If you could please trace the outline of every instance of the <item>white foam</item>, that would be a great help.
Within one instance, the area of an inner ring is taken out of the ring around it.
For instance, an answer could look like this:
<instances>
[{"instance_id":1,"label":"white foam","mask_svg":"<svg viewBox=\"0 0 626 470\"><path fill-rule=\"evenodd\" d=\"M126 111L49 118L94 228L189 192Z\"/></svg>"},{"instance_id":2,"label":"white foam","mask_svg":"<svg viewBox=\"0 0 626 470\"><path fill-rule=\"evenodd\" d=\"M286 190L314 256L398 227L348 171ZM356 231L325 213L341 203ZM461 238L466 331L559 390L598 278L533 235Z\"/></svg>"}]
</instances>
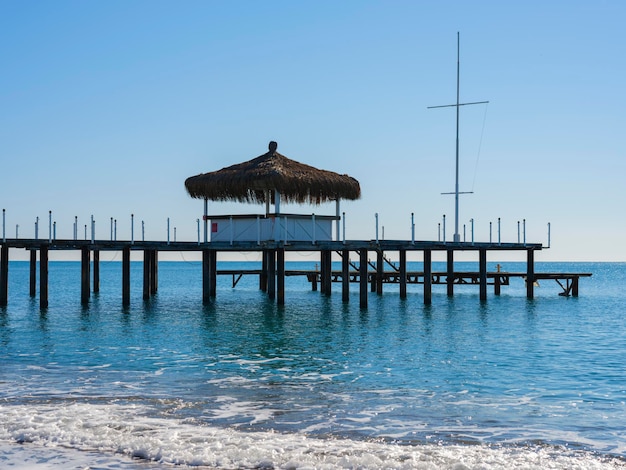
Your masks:
<instances>
[{"instance_id":1,"label":"white foam","mask_svg":"<svg viewBox=\"0 0 626 470\"><path fill-rule=\"evenodd\" d=\"M328 437L316 438L299 433L283 434L272 432L245 432L202 425L195 421L148 417L155 412L148 407L133 405L99 405L73 402L64 404L31 406L27 405L0 406L0 461L4 466L19 469L88 468L92 466L105 469L134 468L133 458L164 464L234 468L256 467L293 469L300 468L354 468L445 469L461 470L477 468L488 470L518 468L535 469L556 468L581 469L626 469L626 464L619 460L602 458L590 453L571 451L554 447L493 447L485 445L464 446L454 445L405 445ZM30 463L19 466L23 459Z\"/></svg>"}]
</instances>

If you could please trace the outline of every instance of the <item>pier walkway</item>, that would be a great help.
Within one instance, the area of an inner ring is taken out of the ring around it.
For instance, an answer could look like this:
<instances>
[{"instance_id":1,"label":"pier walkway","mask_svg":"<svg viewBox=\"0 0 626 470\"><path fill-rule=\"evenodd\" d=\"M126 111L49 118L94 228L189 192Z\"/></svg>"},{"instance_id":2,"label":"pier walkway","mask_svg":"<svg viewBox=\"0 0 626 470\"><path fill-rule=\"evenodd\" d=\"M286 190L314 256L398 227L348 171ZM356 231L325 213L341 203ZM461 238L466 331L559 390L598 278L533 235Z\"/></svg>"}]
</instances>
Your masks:
<instances>
[{"instance_id":1,"label":"pier walkway","mask_svg":"<svg viewBox=\"0 0 626 470\"><path fill-rule=\"evenodd\" d=\"M81 251L81 302L88 305L91 292L99 292L99 258L102 251L122 252L122 305L130 304L130 254L134 251L143 252L143 298L148 299L158 291L158 252L202 252L202 289L204 302L210 302L216 295L216 280L218 275L231 275L234 287L243 275L259 275L259 288L279 304L285 303L285 278L292 276L306 276L314 290L319 289L322 294L330 295L332 282L342 283L342 299L348 302L351 282L359 285L361 307L366 308L369 291L382 294L384 284L398 284L401 298L406 297L407 284L422 284L425 305L431 303L433 285L442 284L447 285L447 295L452 296L456 285L469 284L478 286L481 300L487 300L487 286L494 285L494 295L499 295L502 286L508 286L511 278L523 278L526 282L526 296L533 299L535 282L539 280L555 280L562 288L561 296L578 296L580 277L589 277L592 273L535 273L534 253L542 249L542 244L387 240L362 240L299 242L268 241L258 242L189 242L31 239L0 239L0 307L8 305L9 249L23 249L30 252L30 295L34 297L37 291L37 258L39 254L39 290L40 308L48 308L48 263L50 251ZM526 272L487 272L487 254L504 251L521 251L526 253ZM217 270L217 254L227 252L262 252L262 260L258 270ZM285 270L285 252L319 252L320 268L312 271ZM477 272L454 271L455 252L469 252L477 253L479 267ZM407 252L422 252L424 271L416 272L407 271ZM432 272L432 252L446 252L447 266L446 272ZM332 270L332 253L340 255L342 268L339 272ZM384 255L390 252L397 252L399 257L398 266L392 265ZM358 262L349 261L351 252L358 254ZM370 263L370 254L376 258Z\"/></svg>"}]
</instances>

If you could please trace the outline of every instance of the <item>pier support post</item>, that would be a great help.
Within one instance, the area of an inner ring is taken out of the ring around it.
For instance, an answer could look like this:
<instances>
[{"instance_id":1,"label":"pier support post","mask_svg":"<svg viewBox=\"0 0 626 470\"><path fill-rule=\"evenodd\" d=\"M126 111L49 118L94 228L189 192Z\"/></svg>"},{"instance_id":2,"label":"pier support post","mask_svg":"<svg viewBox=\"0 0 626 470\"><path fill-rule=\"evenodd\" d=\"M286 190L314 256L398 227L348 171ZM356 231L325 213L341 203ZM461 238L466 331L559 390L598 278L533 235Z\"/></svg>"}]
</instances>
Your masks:
<instances>
[{"instance_id":1,"label":"pier support post","mask_svg":"<svg viewBox=\"0 0 626 470\"><path fill-rule=\"evenodd\" d=\"M150 250L150 266L151 270L150 277L150 294L153 296L157 294L158 288L158 250Z\"/></svg>"},{"instance_id":2,"label":"pier support post","mask_svg":"<svg viewBox=\"0 0 626 470\"><path fill-rule=\"evenodd\" d=\"M8 302L8 278L9 256L9 249L7 244L3 244L0 250L0 307L7 306Z\"/></svg>"},{"instance_id":3,"label":"pier support post","mask_svg":"<svg viewBox=\"0 0 626 470\"><path fill-rule=\"evenodd\" d=\"M580 277L576 276L572 278L571 283L571 293L573 297L578 297L579 293L579 278Z\"/></svg>"},{"instance_id":4,"label":"pier support post","mask_svg":"<svg viewBox=\"0 0 626 470\"><path fill-rule=\"evenodd\" d=\"M269 299L273 301L275 299L276 291L276 250L268 250L268 295Z\"/></svg>"},{"instance_id":5,"label":"pier support post","mask_svg":"<svg viewBox=\"0 0 626 470\"><path fill-rule=\"evenodd\" d=\"M321 261L320 265L321 269L321 290L324 295L330 296L332 291L332 252L329 250L321 250Z\"/></svg>"},{"instance_id":6,"label":"pier support post","mask_svg":"<svg viewBox=\"0 0 626 470\"><path fill-rule=\"evenodd\" d=\"M212 248L209 252L209 294L211 298L216 298L217 273L217 251Z\"/></svg>"},{"instance_id":7,"label":"pier support post","mask_svg":"<svg viewBox=\"0 0 626 470\"><path fill-rule=\"evenodd\" d=\"M267 292L268 274L268 250L262 250L262 263L261 272L259 278L259 289L264 292Z\"/></svg>"},{"instance_id":8,"label":"pier support post","mask_svg":"<svg viewBox=\"0 0 626 470\"><path fill-rule=\"evenodd\" d=\"M368 288L368 249L361 249L360 254L359 273L360 295L360 308L367 308L368 302Z\"/></svg>"},{"instance_id":9,"label":"pier support post","mask_svg":"<svg viewBox=\"0 0 626 470\"><path fill-rule=\"evenodd\" d=\"M531 299L534 298L534 251L531 249L527 249L527 275L526 282L527 294L527 298Z\"/></svg>"},{"instance_id":10,"label":"pier support post","mask_svg":"<svg viewBox=\"0 0 626 470\"><path fill-rule=\"evenodd\" d=\"M30 297L36 297L37 268L37 250L31 248L30 253Z\"/></svg>"},{"instance_id":11,"label":"pier support post","mask_svg":"<svg viewBox=\"0 0 626 470\"><path fill-rule=\"evenodd\" d=\"M487 250L483 249L479 249L479 282L480 300L487 300Z\"/></svg>"},{"instance_id":12,"label":"pier support post","mask_svg":"<svg viewBox=\"0 0 626 470\"><path fill-rule=\"evenodd\" d=\"M285 249L281 247L277 249L277 305L284 305L285 301Z\"/></svg>"},{"instance_id":13,"label":"pier support post","mask_svg":"<svg viewBox=\"0 0 626 470\"><path fill-rule=\"evenodd\" d=\"M48 309L48 252L49 248L48 245L42 245L40 248L40 291L40 309Z\"/></svg>"},{"instance_id":14,"label":"pier support post","mask_svg":"<svg viewBox=\"0 0 626 470\"><path fill-rule=\"evenodd\" d=\"M424 272L424 305L430 305L432 301L432 250L424 250L423 256Z\"/></svg>"},{"instance_id":15,"label":"pier support post","mask_svg":"<svg viewBox=\"0 0 626 470\"><path fill-rule=\"evenodd\" d=\"M208 304L210 300L209 287L210 270L209 267L209 249L203 249L202 252L202 296L203 304Z\"/></svg>"},{"instance_id":16,"label":"pier support post","mask_svg":"<svg viewBox=\"0 0 626 470\"><path fill-rule=\"evenodd\" d=\"M89 248L85 246L81 248L81 304L86 306L89 302L90 292L90 252Z\"/></svg>"},{"instance_id":17,"label":"pier support post","mask_svg":"<svg viewBox=\"0 0 626 470\"><path fill-rule=\"evenodd\" d=\"M130 305L130 260L131 250L130 246L125 246L122 250L122 305L126 306Z\"/></svg>"},{"instance_id":18,"label":"pier support post","mask_svg":"<svg viewBox=\"0 0 626 470\"><path fill-rule=\"evenodd\" d=\"M151 266L151 250L143 250L143 300L148 300L150 297L151 275L152 271Z\"/></svg>"},{"instance_id":19,"label":"pier support post","mask_svg":"<svg viewBox=\"0 0 626 470\"><path fill-rule=\"evenodd\" d=\"M100 268L99 270L100 265L99 258L100 250L93 250L93 292L98 294L100 285Z\"/></svg>"},{"instance_id":20,"label":"pier support post","mask_svg":"<svg viewBox=\"0 0 626 470\"><path fill-rule=\"evenodd\" d=\"M350 277L349 270L349 250L342 250L342 302L349 302L349 288L350 280L349 275Z\"/></svg>"},{"instance_id":21,"label":"pier support post","mask_svg":"<svg viewBox=\"0 0 626 470\"><path fill-rule=\"evenodd\" d=\"M381 250L377 250L376 274L376 291L378 295L382 295L383 291L384 267L384 252Z\"/></svg>"},{"instance_id":22,"label":"pier support post","mask_svg":"<svg viewBox=\"0 0 626 470\"><path fill-rule=\"evenodd\" d=\"M400 266L399 270L400 282L400 298L405 299L407 295L407 267L406 262L407 264L406 250L402 248L399 252L399 262Z\"/></svg>"},{"instance_id":23,"label":"pier support post","mask_svg":"<svg viewBox=\"0 0 626 470\"><path fill-rule=\"evenodd\" d=\"M494 295L499 296L501 293L501 285L502 279L499 273L496 273L495 277L494 278Z\"/></svg>"},{"instance_id":24,"label":"pier support post","mask_svg":"<svg viewBox=\"0 0 626 470\"><path fill-rule=\"evenodd\" d=\"M454 296L454 251L450 249L447 252L447 296Z\"/></svg>"}]
</instances>

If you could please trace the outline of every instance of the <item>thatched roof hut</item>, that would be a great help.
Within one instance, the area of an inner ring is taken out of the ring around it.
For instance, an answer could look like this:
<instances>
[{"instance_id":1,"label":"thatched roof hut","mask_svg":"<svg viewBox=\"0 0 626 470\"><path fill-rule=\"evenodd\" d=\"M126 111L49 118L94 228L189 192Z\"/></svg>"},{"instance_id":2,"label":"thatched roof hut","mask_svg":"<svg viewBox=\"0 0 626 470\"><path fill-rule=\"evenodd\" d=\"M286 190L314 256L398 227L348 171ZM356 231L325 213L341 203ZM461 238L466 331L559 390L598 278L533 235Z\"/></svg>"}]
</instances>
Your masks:
<instances>
[{"instance_id":1,"label":"thatched roof hut","mask_svg":"<svg viewBox=\"0 0 626 470\"><path fill-rule=\"evenodd\" d=\"M290 159L277 152L277 142L270 142L268 152L254 159L215 171L190 177L185 182L185 187L191 197L216 201L230 201L256 203L272 203L277 192L281 199L287 202L319 204L327 201L343 199L354 200L360 198L360 186L358 181L350 176L319 169Z\"/></svg>"}]
</instances>

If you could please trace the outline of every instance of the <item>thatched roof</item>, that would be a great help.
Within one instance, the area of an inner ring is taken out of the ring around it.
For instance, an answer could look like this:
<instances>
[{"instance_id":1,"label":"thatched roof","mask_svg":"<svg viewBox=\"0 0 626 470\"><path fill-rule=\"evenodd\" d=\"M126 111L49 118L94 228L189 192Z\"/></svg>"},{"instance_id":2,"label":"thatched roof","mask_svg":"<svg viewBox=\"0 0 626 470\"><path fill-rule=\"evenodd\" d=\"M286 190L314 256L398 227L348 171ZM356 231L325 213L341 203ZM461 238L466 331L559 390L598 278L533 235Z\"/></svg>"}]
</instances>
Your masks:
<instances>
[{"instance_id":1,"label":"thatched roof","mask_svg":"<svg viewBox=\"0 0 626 470\"><path fill-rule=\"evenodd\" d=\"M185 182L185 186L191 197L219 201L232 201L258 203L266 203L266 191L278 191L283 201L289 202L317 204L338 198L352 200L360 198L360 186L357 180L349 176L315 168L290 159L278 153L276 142L270 142L268 152L254 159L215 171L190 177Z\"/></svg>"}]
</instances>

